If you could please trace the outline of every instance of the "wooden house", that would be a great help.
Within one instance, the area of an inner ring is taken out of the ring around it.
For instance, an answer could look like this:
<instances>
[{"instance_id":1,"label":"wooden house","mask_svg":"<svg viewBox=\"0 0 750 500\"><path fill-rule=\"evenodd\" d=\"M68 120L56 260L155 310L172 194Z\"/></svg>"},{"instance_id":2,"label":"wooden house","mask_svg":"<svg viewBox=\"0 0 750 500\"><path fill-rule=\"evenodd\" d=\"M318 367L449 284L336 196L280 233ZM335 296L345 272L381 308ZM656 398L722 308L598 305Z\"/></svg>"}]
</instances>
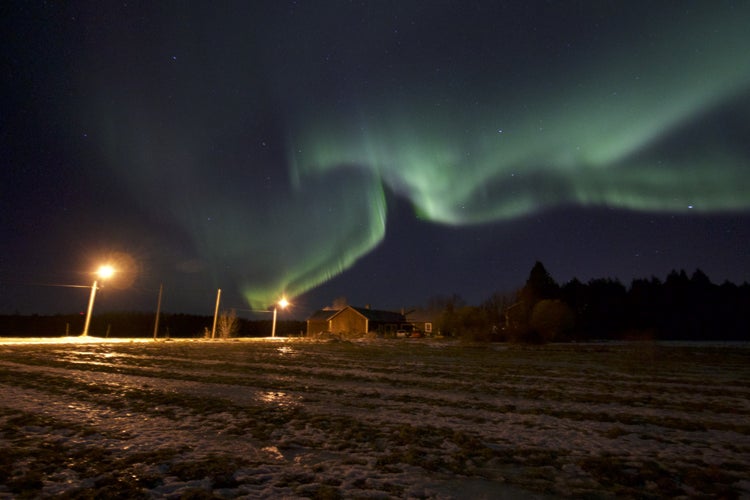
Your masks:
<instances>
[{"instance_id":1,"label":"wooden house","mask_svg":"<svg viewBox=\"0 0 750 500\"><path fill-rule=\"evenodd\" d=\"M406 321L402 313L350 306L337 310L319 310L307 319L307 336L315 336L322 332L328 332L343 337L357 337L372 334L383 336L395 335L395 333Z\"/></svg>"}]
</instances>

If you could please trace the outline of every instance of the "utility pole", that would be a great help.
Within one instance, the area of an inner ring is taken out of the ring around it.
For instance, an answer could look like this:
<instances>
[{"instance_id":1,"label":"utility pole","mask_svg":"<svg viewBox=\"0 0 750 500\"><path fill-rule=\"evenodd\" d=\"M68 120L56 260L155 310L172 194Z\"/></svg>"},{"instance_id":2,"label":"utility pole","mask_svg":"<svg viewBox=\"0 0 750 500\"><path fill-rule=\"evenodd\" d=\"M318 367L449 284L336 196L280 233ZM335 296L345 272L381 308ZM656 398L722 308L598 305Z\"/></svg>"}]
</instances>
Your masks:
<instances>
[{"instance_id":1,"label":"utility pole","mask_svg":"<svg viewBox=\"0 0 750 500\"><path fill-rule=\"evenodd\" d=\"M91 319L93 308L95 298L98 285L98 281L95 279L91 288L91 292L86 315L85 320L83 332L80 336L84 337L88 336L89 327Z\"/></svg>"},{"instance_id":2,"label":"utility pole","mask_svg":"<svg viewBox=\"0 0 750 500\"><path fill-rule=\"evenodd\" d=\"M153 335L153 339L156 340L157 338L158 327L160 318L160 312L162 300L163 284L160 283L160 286L158 295L157 308Z\"/></svg>"},{"instance_id":3,"label":"utility pole","mask_svg":"<svg viewBox=\"0 0 750 500\"><path fill-rule=\"evenodd\" d=\"M272 331L272 337L276 338L275 337L276 328L277 312L277 308L275 305L273 311Z\"/></svg>"},{"instance_id":4,"label":"utility pole","mask_svg":"<svg viewBox=\"0 0 750 500\"><path fill-rule=\"evenodd\" d=\"M215 337L217 322L219 310L221 291L221 289L218 289L215 310L213 325L212 329L211 338L214 339Z\"/></svg>"}]
</instances>

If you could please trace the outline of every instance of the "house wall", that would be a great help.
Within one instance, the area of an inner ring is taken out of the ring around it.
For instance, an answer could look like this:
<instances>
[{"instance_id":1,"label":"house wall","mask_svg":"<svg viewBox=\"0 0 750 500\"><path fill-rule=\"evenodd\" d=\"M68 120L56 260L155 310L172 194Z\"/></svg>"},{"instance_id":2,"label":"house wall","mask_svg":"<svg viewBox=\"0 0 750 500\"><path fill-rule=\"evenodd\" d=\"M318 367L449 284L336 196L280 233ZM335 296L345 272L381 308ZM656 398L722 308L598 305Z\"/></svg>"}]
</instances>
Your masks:
<instances>
[{"instance_id":1,"label":"house wall","mask_svg":"<svg viewBox=\"0 0 750 500\"><path fill-rule=\"evenodd\" d=\"M434 324L430 321L416 320L418 321L409 321L409 324L411 324L414 330L424 333L428 335L433 334Z\"/></svg>"},{"instance_id":2,"label":"house wall","mask_svg":"<svg viewBox=\"0 0 750 500\"><path fill-rule=\"evenodd\" d=\"M328 320L307 320L307 336L314 336L321 332L325 332L328 331Z\"/></svg>"},{"instance_id":3,"label":"house wall","mask_svg":"<svg viewBox=\"0 0 750 500\"><path fill-rule=\"evenodd\" d=\"M331 321L331 331L334 333L367 333L367 320L354 310L346 309L334 317Z\"/></svg>"},{"instance_id":4,"label":"house wall","mask_svg":"<svg viewBox=\"0 0 750 500\"><path fill-rule=\"evenodd\" d=\"M395 335L397 330L401 327L401 323L397 323L395 322L391 323L381 322L371 322L370 327L370 332L377 332L378 335L383 336L391 336Z\"/></svg>"}]
</instances>

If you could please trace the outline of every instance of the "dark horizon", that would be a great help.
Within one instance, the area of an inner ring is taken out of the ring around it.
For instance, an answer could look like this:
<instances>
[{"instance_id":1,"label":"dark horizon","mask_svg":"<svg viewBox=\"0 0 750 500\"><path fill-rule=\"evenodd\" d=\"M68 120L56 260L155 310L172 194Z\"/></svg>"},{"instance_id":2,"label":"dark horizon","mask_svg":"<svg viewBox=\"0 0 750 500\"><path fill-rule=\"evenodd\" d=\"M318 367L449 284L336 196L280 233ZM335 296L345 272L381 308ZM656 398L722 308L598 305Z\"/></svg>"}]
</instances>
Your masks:
<instances>
[{"instance_id":1,"label":"dark horizon","mask_svg":"<svg viewBox=\"0 0 750 500\"><path fill-rule=\"evenodd\" d=\"M301 303L291 303L288 309L278 309L279 315L290 321L304 320L315 311L336 306L336 302L357 307L369 307L379 310L395 311L419 309L425 309L431 301L438 299L455 298L469 306L479 306L496 296L515 297L523 288L532 266L530 266L521 282L511 290L495 290L475 301L468 300L466 296L455 292L439 293L423 298L417 302L402 305L386 306L368 301L362 302L353 302L345 295L332 293L330 301L317 306L311 307L303 295ZM746 281L739 282L728 279L718 282L698 267L692 270L673 268L664 274L635 277L627 282L613 276L605 276L591 277L585 280L575 276L563 281L558 279L553 269L549 273L558 285L563 286L575 281L585 284L597 281L610 280L621 284L628 289L632 286L633 282L655 280L664 283L671 274L685 274L691 278L696 272L706 275L711 285L718 287L725 285L740 287L750 287L750 282ZM158 289L150 290L153 294L153 308L134 309L130 308L119 308L120 301L114 297L124 291L113 289L108 289L104 286L98 289L94 314L122 313L155 314L158 300ZM87 303L91 293L91 285L27 285L30 286L76 288L82 300L78 307L69 310L45 311L0 311L1 316L44 316L85 315ZM222 298L219 311L235 310L239 317L254 321L264 321L273 311L272 307L266 310L254 310L226 303L226 292L222 289ZM183 310L175 310L162 306L161 314L205 316L213 317L217 291L214 290L212 309L208 312L202 312ZM169 288L163 288L163 302L168 303Z\"/></svg>"},{"instance_id":2,"label":"dark horizon","mask_svg":"<svg viewBox=\"0 0 750 500\"><path fill-rule=\"evenodd\" d=\"M576 278L559 284L538 260L530 271L525 284L514 294L494 294L478 304L469 304L458 295L430 297L422 307L400 308L401 324L380 326L376 336L390 338L407 324L429 337L435 334L471 341L494 342L535 343L605 340L749 341L750 323L745 313L750 305L750 283L715 283L699 268L690 273L683 270L673 270L663 279L655 277L637 279L626 285L613 278L596 278L584 283ZM0 333L6 337L59 336L64 321L66 335L77 335L83 327L85 315L80 314L30 315L0 315ZM110 337L110 327L116 324L114 337L151 337L156 316L156 311L99 311L92 319L92 335L101 337L106 324L106 337ZM211 328L213 316L161 311L157 338L200 338ZM219 307L219 318L237 317L238 322L235 337L266 337L273 331L271 314L248 315L230 308ZM310 336L309 325L305 328L305 320L316 317L313 310L302 316L300 311L285 313L279 309L277 336ZM341 298L326 309L340 311L348 306L376 310L381 309L371 304L352 304ZM369 332L346 332L355 339ZM429 330L424 327L425 320L431 324Z\"/></svg>"}]
</instances>

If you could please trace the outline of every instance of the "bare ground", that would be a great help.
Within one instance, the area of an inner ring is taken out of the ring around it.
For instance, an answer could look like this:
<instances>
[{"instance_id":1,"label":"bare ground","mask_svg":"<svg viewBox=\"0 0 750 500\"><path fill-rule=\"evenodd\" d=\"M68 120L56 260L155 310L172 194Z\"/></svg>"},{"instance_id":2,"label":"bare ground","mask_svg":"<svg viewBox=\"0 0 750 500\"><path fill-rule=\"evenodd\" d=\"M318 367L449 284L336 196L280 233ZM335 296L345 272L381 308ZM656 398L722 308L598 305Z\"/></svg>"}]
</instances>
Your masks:
<instances>
[{"instance_id":1,"label":"bare ground","mask_svg":"<svg viewBox=\"0 0 750 500\"><path fill-rule=\"evenodd\" d=\"M85 342L0 344L0 497L127 498L386 498L683 497L708 496L728 498L750 497L750 345L604 344L558 345L530 348L428 341L311 342L299 340L207 342L98 342L92 339Z\"/></svg>"}]
</instances>

